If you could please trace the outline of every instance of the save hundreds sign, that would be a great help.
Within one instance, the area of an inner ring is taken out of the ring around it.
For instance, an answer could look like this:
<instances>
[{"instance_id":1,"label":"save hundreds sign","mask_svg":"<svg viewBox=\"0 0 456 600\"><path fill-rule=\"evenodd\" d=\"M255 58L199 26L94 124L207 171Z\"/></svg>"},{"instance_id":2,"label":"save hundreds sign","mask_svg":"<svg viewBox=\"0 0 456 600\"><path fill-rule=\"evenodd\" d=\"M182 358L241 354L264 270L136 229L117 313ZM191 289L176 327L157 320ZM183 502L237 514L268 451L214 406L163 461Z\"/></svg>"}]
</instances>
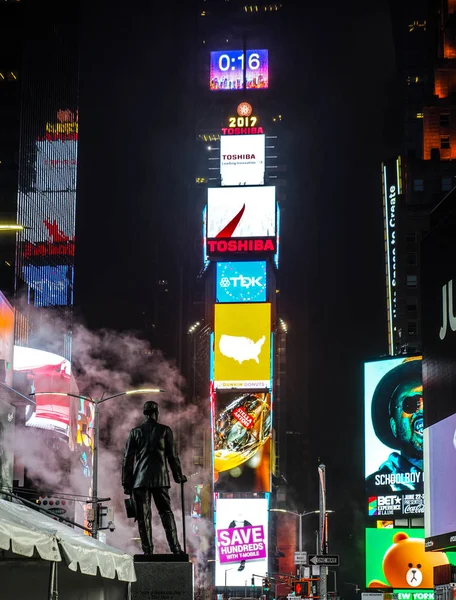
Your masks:
<instances>
[{"instance_id":1,"label":"save hundreds sign","mask_svg":"<svg viewBox=\"0 0 456 600\"><path fill-rule=\"evenodd\" d=\"M226 563L244 560L252 560L266 558L266 546L264 532L264 528L261 524L260 526L251 526L222 529L217 530L217 538L220 563Z\"/></svg>"}]
</instances>

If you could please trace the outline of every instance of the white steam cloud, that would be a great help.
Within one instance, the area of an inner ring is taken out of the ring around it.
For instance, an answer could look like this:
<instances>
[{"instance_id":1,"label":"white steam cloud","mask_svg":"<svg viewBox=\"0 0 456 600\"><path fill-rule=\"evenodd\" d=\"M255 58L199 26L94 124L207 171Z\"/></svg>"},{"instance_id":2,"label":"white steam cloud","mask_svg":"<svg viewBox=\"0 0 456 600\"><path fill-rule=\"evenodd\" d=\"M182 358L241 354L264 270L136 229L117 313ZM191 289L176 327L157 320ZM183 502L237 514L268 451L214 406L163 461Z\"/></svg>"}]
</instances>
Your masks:
<instances>
[{"instance_id":1,"label":"white steam cloud","mask_svg":"<svg viewBox=\"0 0 456 600\"><path fill-rule=\"evenodd\" d=\"M164 359L160 351L152 350L148 343L132 334L106 330L95 332L77 324L73 330L72 355L72 367L80 393L96 398L132 389L153 387L165 390L166 394L155 394L123 396L109 400L100 405L100 443L98 493L99 497L111 497L107 504L115 507L115 532L107 532L107 543L130 553L141 553L136 522L126 518L124 503L125 496L121 484L121 468L124 445L130 430L143 421L142 408L143 402L148 399L156 400L160 408L160 421L171 426L178 441L178 448L184 472L189 478L186 488L186 514L187 550L197 555L198 567L204 570L211 544L212 526L209 521L192 519L190 515L194 486L209 483L209 473L191 474L195 471L192 454L193 441L200 436L209 416L207 406L189 405L183 394L184 380L174 364ZM61 446L51 449L42 431L26 428L17 430L15 445L16 460L26 467L30 476L41 479L44 488L61 493L88 494L88 482L74 461L70 475L67 457L62 455ZM53 319L51 323L43 319L40 327L29 341L31 347L60 353L57 341L61 339L62 326ZM161 522L153 507L153 533L155 552L169 552ZM182 546L182 522L180 485L172 483L171 499ZM198 536L193 533L197 520Z\"/></svg>"}]
</instances>

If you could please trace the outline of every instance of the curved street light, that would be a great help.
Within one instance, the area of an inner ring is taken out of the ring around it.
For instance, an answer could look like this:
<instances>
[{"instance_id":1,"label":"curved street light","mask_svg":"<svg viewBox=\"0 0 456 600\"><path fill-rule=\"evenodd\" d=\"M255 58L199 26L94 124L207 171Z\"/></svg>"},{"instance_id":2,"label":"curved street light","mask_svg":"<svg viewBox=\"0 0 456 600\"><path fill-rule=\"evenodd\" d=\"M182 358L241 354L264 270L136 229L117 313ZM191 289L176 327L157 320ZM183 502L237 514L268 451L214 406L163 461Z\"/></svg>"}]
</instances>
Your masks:
<instances>
[{"instance_id":1,"label":"curved street light","mask_svg":"<svg viewBox=\"0 0 456 600\"><path fill-rule=\"evenodd\" d=\"M297 516L299 519L299 546L298 551L302 552L302 520L303 517L312 514L320 514L320 510L304 511L300 513L298 512L285 509L275 509L273 508L268 510L271 512L278 512L291 514ZM326 515L330 514L336 511L330 510L326 510ZM299 567L299 571L301 574L301 564Z\"/></svg>"},{"instance_id":2,"label":"curved street light","mask_svg":"<svg viewBox=\"0 0 456 600\"><path fill-rule=\"evenodd\" d=\"M98 497L98 460L99 438L99 404L120 396L128 395L154 393L165 393L165 390L157 388L146 388L120 392L106 397L104 391L100 399L94 398L89 395L81 395L63 392L37 392L29 394L30 396L51 395L72 397L85 400L94 405L94 419L93 436L94 440L93 455L92 488L92 508L94 515L92 530L92 537L97 538L98 530L98 504L100 500Z\"/></svg>"}]
</instances>

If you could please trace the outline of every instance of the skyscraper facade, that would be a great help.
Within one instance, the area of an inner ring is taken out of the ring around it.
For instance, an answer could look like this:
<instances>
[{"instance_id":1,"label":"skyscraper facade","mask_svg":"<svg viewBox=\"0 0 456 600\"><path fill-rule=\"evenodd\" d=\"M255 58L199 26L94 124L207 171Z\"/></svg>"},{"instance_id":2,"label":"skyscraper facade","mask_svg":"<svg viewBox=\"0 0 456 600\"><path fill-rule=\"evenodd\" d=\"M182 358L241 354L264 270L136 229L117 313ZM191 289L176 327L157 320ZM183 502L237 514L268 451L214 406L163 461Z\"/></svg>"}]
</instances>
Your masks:
<instances>
[{"instance_id":1,"label":"skyscraper facade","mask_svg":"<svg viewBox=\"0 0 456 600\"><path fill-rule=\"evenodd\" d=\"M454 57L454 42L456 6L452 0L423 0L417 2L391 3L393 34L399 71L403 124L398 155L385 161L382 166L382 193L383 197L388 330L388 351L390 355L420 352L421 345L420 241L429 229L431 211L456 184L456 168L453 161L454 150L455 106L453 96L456 73Z\"/></svg>"},{"instance_id":2,"label":"skyscraper facade","mask_svg":"<svg viewBox=\"0 0 456 600\"><path fill-rule=\"evenodd\" d=\"M58 312L62 325L62 337L57 349L59 353L69 358L71 354L71 328L73 308L75 222L77 176L78 120L78 3L58 7L50 0L37 6L32 4L25 6L27 33L23 51L21 82L22 86L17 221L27 228L18 235L16 250L15 281L16 298L24 303L32 329L46 310L51 309ZM17 343L23 343L19 330L17 334Z\"/></svg>"},{"instance_id":3,"label":"skyscraper facade","mask_svg":"<svg viewBox=\"0 0 456 600\"><path fill-rule=\"evenodd\" d=\"M205 436L206 448L198 447L198 459L211 473L209 518L215 522L214 567L208 577L217 588L228 587L231 594L242 595L246 581L258 591L267 577L279 570L276 551L280 528L275 527L275 515L269 508L286 505L285 473L286 411L286 347L287 325L280 315L277 275L280 264L280 213L287 200L287 134L280 83L283 72L280 67L283 51L279 39L286 3L201 2L198 17L195 124L196 149L191 203L199 218L198 234L200 295L194 304L194 323L189 331L189 360L192 366L193 397L207 400L205 423L211 423L211 435ZM247 537L255 530L261 540L248 556L236 556L231 552L239 527Z\"/></svg>"}]
</instances>

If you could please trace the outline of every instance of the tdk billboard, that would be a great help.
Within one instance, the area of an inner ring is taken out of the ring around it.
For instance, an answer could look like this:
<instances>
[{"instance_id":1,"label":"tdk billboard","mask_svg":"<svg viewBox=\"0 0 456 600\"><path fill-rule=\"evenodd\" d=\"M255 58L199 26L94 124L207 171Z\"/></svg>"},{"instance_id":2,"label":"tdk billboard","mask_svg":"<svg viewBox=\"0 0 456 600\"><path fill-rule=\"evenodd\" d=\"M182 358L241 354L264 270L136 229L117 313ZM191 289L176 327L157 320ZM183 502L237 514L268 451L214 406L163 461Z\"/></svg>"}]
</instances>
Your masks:
<instances>
[{"instance_id":1,"label":"tdk billboard","mask_svg":"<svg viewBox=\"0 0 456 600\"><path fill-rule=\"evenodd\" d=\"M216 300L218 303L261 302L266 302L266 261L254 261L252 262L217 262L216 267Z\"/></svg>"}]
</instances>

